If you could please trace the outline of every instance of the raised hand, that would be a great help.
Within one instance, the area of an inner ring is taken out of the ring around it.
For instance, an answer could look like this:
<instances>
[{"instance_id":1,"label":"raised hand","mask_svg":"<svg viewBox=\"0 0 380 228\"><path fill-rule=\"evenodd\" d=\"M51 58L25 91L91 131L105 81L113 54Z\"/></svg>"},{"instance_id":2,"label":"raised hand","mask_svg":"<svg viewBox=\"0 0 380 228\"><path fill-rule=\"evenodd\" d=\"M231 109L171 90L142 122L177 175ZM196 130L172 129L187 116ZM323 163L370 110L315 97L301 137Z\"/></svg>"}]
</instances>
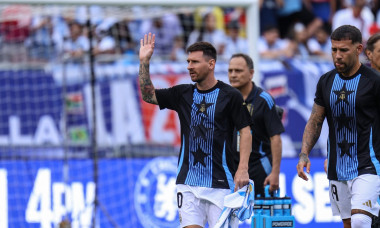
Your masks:
<instances>
[{"instance_id":1,"label":"raised hand","mask_svg":"<svg viewBox=\"0 0 380 228\"><path fill-rule=\"evenodd\" d=\"M152 35L151 33L147 34L149 35L145 34L143 39L140 40L140 45L139 58L141 62L149 62L154 50L155 40L155 34Z\"/></svg>"}]
</instances>

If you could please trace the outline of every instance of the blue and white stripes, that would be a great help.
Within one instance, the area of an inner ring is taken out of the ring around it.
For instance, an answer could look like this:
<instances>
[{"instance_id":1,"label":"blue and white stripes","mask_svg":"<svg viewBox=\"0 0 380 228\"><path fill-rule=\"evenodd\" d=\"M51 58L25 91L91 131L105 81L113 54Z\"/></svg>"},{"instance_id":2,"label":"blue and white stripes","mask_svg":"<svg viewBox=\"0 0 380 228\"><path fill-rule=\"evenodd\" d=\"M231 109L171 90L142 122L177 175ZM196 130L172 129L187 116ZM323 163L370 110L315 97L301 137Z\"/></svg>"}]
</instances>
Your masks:
<instances>
[{"instance_id":1,"label":"blue and white stripes","mask_svg":"<svg viewBox=\"0 0 380 228\"><path fill-rule=\"evenodd\" d=\"M184 184L195 186L210 187L212 186L212 172L213 168L212 163L213 140L214 126L214 121L216 102L220 90L219 88L207 93L203 94L194 89L191 116L191 120L189 140L189 170ZM194 153L205 153L202 163L195 160ZM201 108L202 104L204 105L205 109Z\"/></svg>"},{"instance_id":2,"label":"blue and white stripes","mask_svg":"<svg viewBox=\"0 0 380 228\"><path fill-rule=\"evenodd\" d=\"M356 114L355 110L357 89L361 75L358 76L349 80L344 80L336 73L330 95L330 105L332 113L335 130L337 158L336 171L338 180L349 180L354 178L358 175L357 166L358 168L357 149L357 140L358 138L356 124Z\"/></svg>"},{"instance_id":3,"label":"blue and white stripes","mask_svg":"<svg viewBox=\"0 0 380 228\"><path fill-rule=\"evenodd\" d=\"M260 94L260 98L261 97L266 100L267 103L270 110L273 108L274 104L273 98L270 96L271 95L264 91Z\"/></svg>"}]
</instances>

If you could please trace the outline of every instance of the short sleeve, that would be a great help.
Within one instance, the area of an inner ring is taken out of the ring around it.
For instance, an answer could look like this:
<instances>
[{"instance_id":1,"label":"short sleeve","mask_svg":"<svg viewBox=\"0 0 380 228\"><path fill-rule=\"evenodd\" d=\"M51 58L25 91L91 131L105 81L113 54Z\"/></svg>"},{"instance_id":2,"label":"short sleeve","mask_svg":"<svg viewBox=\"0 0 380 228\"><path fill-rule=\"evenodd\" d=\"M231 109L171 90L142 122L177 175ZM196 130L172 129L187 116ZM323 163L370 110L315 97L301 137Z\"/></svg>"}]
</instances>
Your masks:
<instances>
[{"instance_id":1,"label":"short sleeve","mask_svg":"<svg viewBox=\"0 0 380 228\"><path fill-rule=\"evenodd\" d=\"M324 107L326 107L323 99L323 95L322 80L322 76L321 78L318 82L316 90L314 102L318 105Z\"/></svg>"},{"instance_id":2,"label":"short sleeve","mask_svg":"<svg viewBox=\"0 0 380 228\"><path fill-rule=\"evenodd\" d=\"M273 105L271 109L270 109L268 105L264 106L266 107L267 111L263 112L267 114L264 114L265 127L269 137L280 134L285 131L282 123L276 108L276 105ZM274 101L272 97L273 102L274 104Z\"/></svg>"},{"instance_id":3,"label":"short sleeve","mask_svg":"<svg viewBox=\"0 0 380 228\"><path fill-rule=\"evenodd\" d=\"M165 109L165 108L173 110L177 110L180 95L178 86L174 86L174 87L162 89L156 89L155 92L158 104L160 109Z\"/></svg>"}]
</instances>

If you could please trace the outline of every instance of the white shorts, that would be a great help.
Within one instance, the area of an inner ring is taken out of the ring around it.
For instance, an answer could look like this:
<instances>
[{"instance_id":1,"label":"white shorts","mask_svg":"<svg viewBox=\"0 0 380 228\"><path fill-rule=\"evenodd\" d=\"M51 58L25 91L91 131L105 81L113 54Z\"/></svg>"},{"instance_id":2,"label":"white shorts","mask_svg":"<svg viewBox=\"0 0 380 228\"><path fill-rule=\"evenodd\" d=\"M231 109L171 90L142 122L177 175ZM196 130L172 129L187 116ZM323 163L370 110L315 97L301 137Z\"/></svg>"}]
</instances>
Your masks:
<instances>
[{"instance_id":1,"label":"white shorts","mask_svg":"<svg viewBox=\"0 0 380 228\"><path fill-rule=\"evenodd\" d=\"M198 225L204 227L208 221L208 227L214 227L218 220L221 214L223 207L224 200L224 196L230 193L232 191L225 189L216 189L200 187L195 187L184 185L177 185L177 200L179 215L180 227L185 227L191 225Z\"/></svg>"},{"instance_id":2,"label":"white shorts","mask_svg":"<svg viewBox=\"0 0 380 228\"><path fill-rule=\"evenodd\" d=\"M351 209L360 209L368 212L376 216L379 214L380 206L377 201L379 197L380 191L380 177L376 175L365 174L357 177L352 180L346 181L337 181L331 180L329 188L330 190L330 199L333 215L335 216L339 215L342 219L351 218Z\"/></svg>"}]
</instances>

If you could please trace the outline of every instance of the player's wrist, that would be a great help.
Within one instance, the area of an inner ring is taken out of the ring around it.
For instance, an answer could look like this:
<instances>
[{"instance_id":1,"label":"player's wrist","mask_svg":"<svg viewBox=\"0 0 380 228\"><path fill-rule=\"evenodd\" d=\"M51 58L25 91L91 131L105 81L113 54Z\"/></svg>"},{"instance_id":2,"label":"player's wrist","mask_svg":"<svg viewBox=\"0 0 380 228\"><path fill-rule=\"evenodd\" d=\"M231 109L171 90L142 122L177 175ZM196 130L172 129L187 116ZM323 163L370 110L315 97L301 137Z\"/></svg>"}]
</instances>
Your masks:
<instances>
[{"instance_id":1,"label":"player's wrist","mask_svg":"<svg viewBox=\"0 0 380 228\"><path fill-rule=\"evenodd\" d=\"M300 152L299 155L300 159L302 157L308 157L308 153L304 152Z\"/></svg>"},{"instance_id":2,"label":"player's wrist","mask_svg":"<svg viewBox=\"0 0 380 228\"><path fill-rule=\"evenodd\" d=\"M273 167L271 173L277 175L279 175L280 171L279 169L273 169Z\"/></svg>"},{"instance_id":3,"label":"player's wrist","mask_svg":"<svg viewBox=\"0 0 380 228\"><path fill-rule=\"evenodd\" d=\"M238 169L237 170L245 172L248 172L248 165L239 164Z\"/></svg>"},{"instance_id":4,"label":"player's wrist","mask_svg":"<svg viewBox=\"0 0 380 228\"><path fill-rule=\"evenodd\" d=\"M140 64L149 64L150 63L150 59L140 59Z\"/></svg>"}]
</instances>

